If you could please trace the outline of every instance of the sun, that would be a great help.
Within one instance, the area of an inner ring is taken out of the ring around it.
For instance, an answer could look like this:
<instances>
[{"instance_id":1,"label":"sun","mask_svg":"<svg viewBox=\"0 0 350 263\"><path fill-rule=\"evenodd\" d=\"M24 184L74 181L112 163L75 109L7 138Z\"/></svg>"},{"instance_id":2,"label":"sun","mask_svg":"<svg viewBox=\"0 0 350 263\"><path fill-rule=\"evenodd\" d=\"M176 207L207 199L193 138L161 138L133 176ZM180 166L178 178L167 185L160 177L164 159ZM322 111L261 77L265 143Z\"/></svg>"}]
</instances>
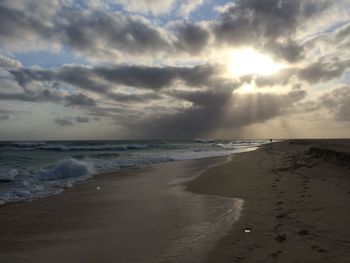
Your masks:
<instances>
[{"instance_id":1,"label":"sun","mask_svg":"<svg viewBox=\"0 0 350 263\"><path fill-rule=\"evenodd\" d=\"M241 50L236 50L231 52L228 58L227 65L229 74L238 77L246 75L272 75L278 72L284 67L283 64L277 63L273 60L270 56L262 54L253 49L243 49Z\"/></svg>"}]
</instances>

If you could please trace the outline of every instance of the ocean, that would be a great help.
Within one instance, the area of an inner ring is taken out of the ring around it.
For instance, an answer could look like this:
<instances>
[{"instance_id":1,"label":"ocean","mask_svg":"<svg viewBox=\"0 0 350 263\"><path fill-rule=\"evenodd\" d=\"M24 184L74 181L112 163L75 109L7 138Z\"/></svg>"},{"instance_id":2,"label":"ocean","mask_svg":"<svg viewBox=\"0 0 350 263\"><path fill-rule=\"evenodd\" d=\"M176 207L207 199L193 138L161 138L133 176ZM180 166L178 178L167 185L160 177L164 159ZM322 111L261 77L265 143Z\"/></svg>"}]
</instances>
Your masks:
<instances>
[{"instance_id":1,"label":"ocean","mask_svg":"<svg viewBox=\"0 0 350 263\"><path fill-rule=\"evenodd\" d=\"M34 141L0 142L0 205L11 202L32 200L58 194L68 187L72 187L75 183L83 181L98 173L114 171L125 168L136 168L158 163L192 159L196 159L227 155L251 150L269 141L265 140L211 140L197 139L192 141L137 140L129 141Z\"/></svg>"}]
</instances>

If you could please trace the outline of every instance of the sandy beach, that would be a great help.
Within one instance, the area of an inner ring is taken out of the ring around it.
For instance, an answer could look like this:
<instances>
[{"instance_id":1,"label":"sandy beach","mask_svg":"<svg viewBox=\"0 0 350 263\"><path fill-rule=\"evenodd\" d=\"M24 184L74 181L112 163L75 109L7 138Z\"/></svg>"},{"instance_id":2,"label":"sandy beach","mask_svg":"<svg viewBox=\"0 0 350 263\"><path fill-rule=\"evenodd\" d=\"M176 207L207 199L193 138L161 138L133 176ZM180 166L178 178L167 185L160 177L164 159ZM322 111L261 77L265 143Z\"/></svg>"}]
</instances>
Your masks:
<instances>
[{"instance_id":1,"label":"sandy beach","mask_svg":"<svg viewBox=\"0 0 350 263\"><path fill-rule=\"evenodd\" d=\"M297 140L266 144L255 151L233 155L229 161L227 157L178 162L156 165L141 169L131 169L114 173L98 175L56 196L27 203L15 203L0 207L0 263L30 262L239 262L349 262L350 252L350 199L349 158L350 140Z\"/></svg>"},{"instance_id":2,"label":"sandy beach","mask_svg":"<svg viewBox=\"0 0 350 263\"><path fill-rule=\"evenodd\" d=\"M326 262L349 262L350 252L350 229L348 225L350 218L350 154L350 140L294 140L265 145L256 151L237 155L228 163L207 171L196 180L188 184L188 189L199 193L239 197L245 201L241 218L234 226L230 233L221 240L207 258L206 262Z\"/></svg>"},{"instance_id":3,"label":"sandy beach","mask_svg":"<svg viewBox=\"0 0 350 263\"><path fill-rule=\"evenodd\" d=\"M76 262L202 262L207 254L202 252L212 250L215 244L232 226L239 216L239 201L231 198L196 194L186 191L183 183L194 178L209 166L219 164L227 160L227 157L175 162L156 165L140 169L128 169L114 173L102 174L69 189L57 196L28 202L8 204L0 208L0 263Z\"/></svg>"}]
</instances>

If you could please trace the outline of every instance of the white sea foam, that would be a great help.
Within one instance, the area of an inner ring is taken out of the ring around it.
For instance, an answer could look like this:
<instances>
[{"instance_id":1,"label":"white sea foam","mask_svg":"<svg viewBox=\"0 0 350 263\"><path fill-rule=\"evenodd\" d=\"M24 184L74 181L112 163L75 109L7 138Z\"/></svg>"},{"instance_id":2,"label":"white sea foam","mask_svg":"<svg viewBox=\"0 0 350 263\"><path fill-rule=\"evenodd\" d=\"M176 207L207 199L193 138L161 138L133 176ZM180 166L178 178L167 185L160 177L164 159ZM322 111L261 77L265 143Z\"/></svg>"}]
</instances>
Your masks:
<instances>
[{"instance_id":1,"label":"white sea foam","mask_svg":"<svg viewBox=\"0 0 350 263\"><path fill-rule=\"evenodd\" d=\"M28 141L19 141L17 142L13 142L12 145L14 146L27 148L28 147L36 147L45 145L45 143L43 142L36 141L32 142Z\"/></svg>"},{"instance_id":2,"label":"white sea foam","mask_svg":"<svg viewBox=\"0 0 350 263\"><path fill-rule=\"evenodd\" d=\"M144 149L148 147L148 145L137 144L115 145L107 145L109 144L103 145L75 145L53 144L31 144L27 143L25 144L21 144L21 146L17 144L15 145L21 147L28 149L26 150L41 150L62 151L104 151L102 150L109 151L116 150L116 151L120 150L122 151L131 150Z\"/></svg>"},{"instance_id":3,"label":"white sea foam","mask_svg":"<svg viewBox=\"0 0 350 263\"><path fill-rule=\"evenodd\" d=\"M10 169L10 170L0 173L0 182L13 181L15 180L17 175L18 175L18 171L15 169Z\"/></svg>"},{"instance_id":4,"label":"white sea foam","mask_svg":"<svg viewBox=\"0 0 350 263\"><path fill-rule=\"evenodd\" d=\"M54 180L66 178L83 177L89 176L90 175L94 172L92 167L86 163L73 159L66 159L58 162L56 166L51 169L43 169L38 172L38 177L42 180Z\"/></svg>"},{"instance_id":5,"label":"white sea foam","mask_svg":"<svg viewBox=\"0 0 350 263\"><path fill-rule=\"evenodd\" d=\"M76 182L85 180L96 173L113 171L128 167L140 167L157 163L191 159L197 159L218 156L229 155L238 152L252 150L251 146L255 146L262 143L258 141L247 141L235 142L207 140L199 143L183 142L156 142L121 144L115 143L81 143L77 142L70 144L65 142L61 143L23 142L15 143L15 147L11 146L0 152L0 204L9 202L31 200L57 194L67 187L72 187ZM78 155L69 151L79 151Z\"/></svg>"}]
</instances>

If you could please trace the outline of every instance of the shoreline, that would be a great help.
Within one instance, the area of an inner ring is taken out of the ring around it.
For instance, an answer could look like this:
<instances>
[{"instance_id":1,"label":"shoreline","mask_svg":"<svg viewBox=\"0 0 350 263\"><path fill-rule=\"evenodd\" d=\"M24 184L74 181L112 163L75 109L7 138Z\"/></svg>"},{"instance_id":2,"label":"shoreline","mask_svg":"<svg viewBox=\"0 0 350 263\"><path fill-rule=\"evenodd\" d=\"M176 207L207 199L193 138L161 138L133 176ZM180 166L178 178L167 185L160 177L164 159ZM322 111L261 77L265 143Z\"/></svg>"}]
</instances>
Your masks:
<instances>
[{"instance_id":1,"label":"shoreline","mask_svg":"<svg viewBox=\"0 0 350 263\"><path fill-rule=\"evenodd\" d=\"M228 157L215 157L204 159L183 161L161 164L139 169L128 169L114 173L100 174L67 190L59 195L24 203L12 203L0 208L0 225L5 227L0 228L0 262L22 262L34 263L58 262L145 262L202 262L207 254L202 251L210 251L231 225L237 216L234 210L227 212L235 201L230 198L197 195L186 191L183 182L194 178L207 167L225 162Z\"/></svg>"},{"instance_id":2,"label":"shoreline","mask_svg":"<svg viewBox=\"0 0 350 263\"><path fill-rule=\"evenodd\" d=\"M65 190L62 194L29 202L13 203L0 207L0 225L7 227L0 228L0 262L26 262L30 263L63 262L192 262L306 262L310 263L329 262L345 263L350 255L350 231L348 224L350 217L350 197L349 158L350 140L289 140L260 146L257 150L225 156L158 164L136 169L132 168L110 173L102 173Z\"/></svg>"},{"instance_id":3,"label":"shoreline","mask_svg":"<svg viewBox=\"0 0 350 263\"><path fill-rule=\"evenodd\" d=\"M197 193L231 197L242 198L245 204L243 208L241 217L208 255L205 262L306 262L310 263L327 262L347 262L350 255L350 231L348 224L350 217L350 189L349 166L350 140L289 140L261 146L257 151L235 155L230 162L213 169L207 170L194 180L186 184L188 190Z\"/></svg>"},{"instance_id":4,"label":"shoreline","mask_svg":"<svg viewBox=\"0 0 350 263\"><path fill-rule=\"evenodd\" d=\"M236 149L224 150L215 152L207 151L198 155L195 150L193 156L189 151L182 153L183 155L166 159L166 154L161 158L156 157L150 152L150 158L131 158L113 159L89 160L79 159L80 155L61 157L49 166L34 169L30 172L9 168L7 172L0 174L0 207L12 203L33 201L59 195L68 189L101 174L116 173L129 170L140 169L145 169L152 166L188 160L189 161L204 160L214 158L223 158L241 152L249 151L257 147L255 146L247 146ZM121 162L116 166L114 166L116 162Z\"/></svg>"}]
</instances>

